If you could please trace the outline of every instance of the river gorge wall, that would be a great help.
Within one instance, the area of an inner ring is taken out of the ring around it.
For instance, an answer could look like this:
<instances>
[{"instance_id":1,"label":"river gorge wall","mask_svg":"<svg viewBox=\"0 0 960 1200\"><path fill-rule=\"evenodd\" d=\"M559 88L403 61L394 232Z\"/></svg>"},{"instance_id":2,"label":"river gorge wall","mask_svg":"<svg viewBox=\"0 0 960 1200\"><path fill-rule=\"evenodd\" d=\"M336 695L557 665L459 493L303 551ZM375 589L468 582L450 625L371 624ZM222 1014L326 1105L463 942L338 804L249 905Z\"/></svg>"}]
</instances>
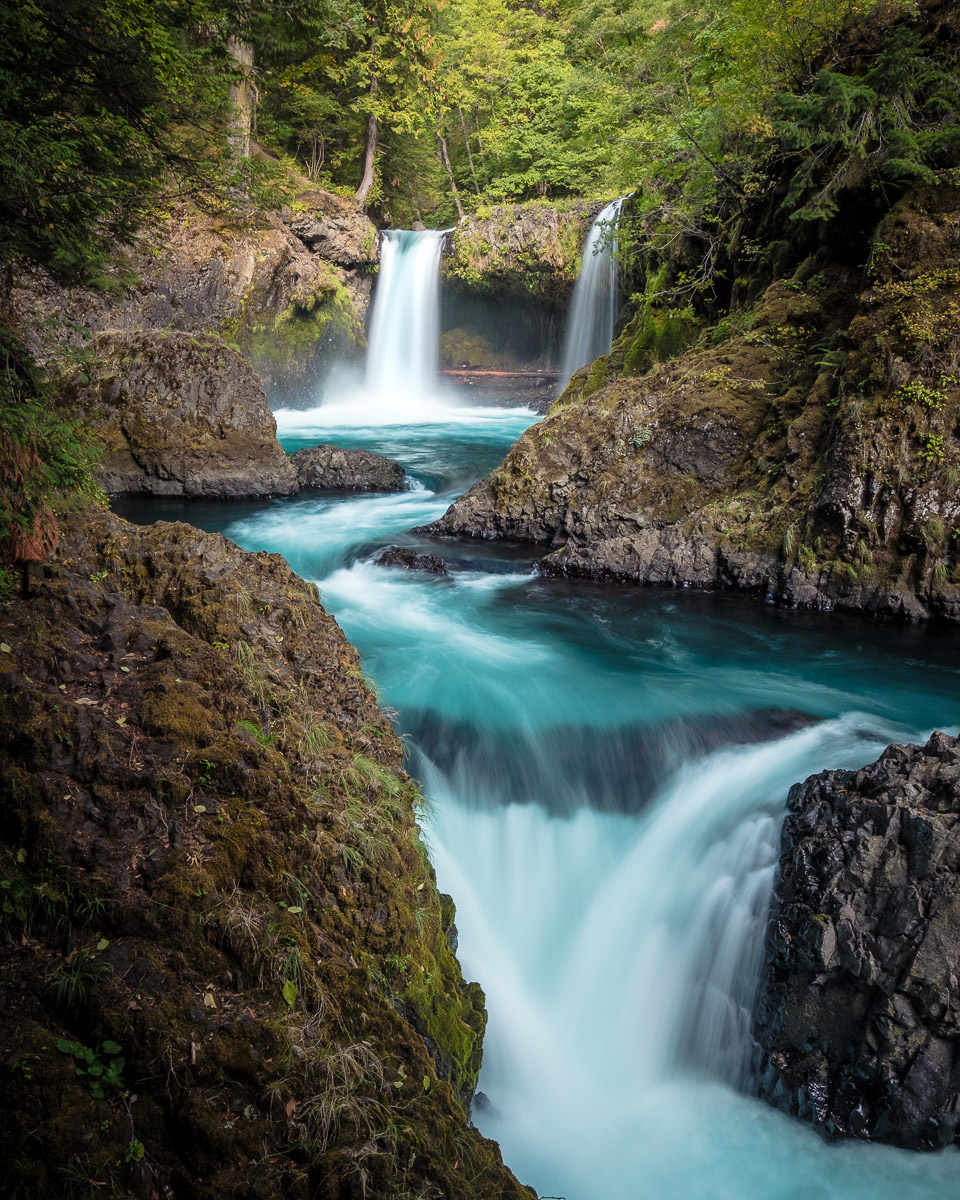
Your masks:
<instances>
[{"instance_id":1,"label":"river gorge wall","mask_svg":"<svg viewBox=\"0 0 960 1200\"><path fill-rule=\"evenodd\" d=\"M543 574L633 583L735 589L785 604L960 621L960 428L960 384L958 378L960 278L952 265L960 253L960 192L945 186L917 189L894 206L873 232L874 252L865 271L840 262L823 246L769 285L756 299L709 328L695 347L650 368L636 365L635 342L645 334L635 321L626 326L612 354L579 372L545 419L523 435L499 469L460 498L428 532L441 536L511 538L544 546Z\"/></svg>"},{"instance_id":2,"label":"river gorge wall","mask_svg":"<svg viewBox=\"0 0 960 1200\"><path fill-rule=\"evenodd\" d=\"M914 1149L939 1149L958 1142L960 995L957 968L960 951L960 752L957 739L937 732L925 746L890 746L878 761L857 771L827 771L793 787L781 841L780 865L767 948L767 964L755 1015L761 1053L759 1088L763 1098L832 1136L879 1140Z\"/></svg>"},{"instance_id":3,"label":"river gorge wall","mask_svg":"<svg viewBox=\"0 0 960 1200\"><path fill-rule=\"evenodd\" d=\"M532 1197L502 1165L498 1149L468 1125L466 1113L476 1082L486 1012L480 986L465 983L454 955L454 904L439 892L415 820L418 791L403 770L401 744L361 675L359 658L307 585L276 555L243 553L225 539L179 524L138 529L95 509L66 520L60 550L35 581L32 598L0 605L0 798L0 1075L5 1097L0 1123L11 1183L25 1195L60 1195L78 1179L117 1193L147 1196L348 1198L375 1195Z\"/></svg>"}]
</instances>

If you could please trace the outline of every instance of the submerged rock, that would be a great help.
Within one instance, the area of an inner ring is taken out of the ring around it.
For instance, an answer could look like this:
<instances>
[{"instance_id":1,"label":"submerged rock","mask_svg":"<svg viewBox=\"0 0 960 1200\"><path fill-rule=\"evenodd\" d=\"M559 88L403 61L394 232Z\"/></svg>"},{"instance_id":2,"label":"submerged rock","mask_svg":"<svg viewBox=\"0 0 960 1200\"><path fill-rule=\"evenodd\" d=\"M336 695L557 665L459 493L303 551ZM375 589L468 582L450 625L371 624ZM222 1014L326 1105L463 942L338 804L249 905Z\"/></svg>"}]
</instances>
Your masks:
<instances>
[{"instance_id":1,"label":"submerged rock","mask_svg":"<svg viewBox=\"0 0 960 1200\"><path fill-rule=\"evenodd\" d=\"M300 487L309 488L366 491L400 491L405 488L408 478L401 464L386 457L369 451L357 449L343 449L334 445L325 444L299 450L292 457L292 462Z\"/></svg>"},{"instance_id":2,"label":"submerged rock","mask_svg":"<svg viewBox=\"0 0 960 1200\"><path fill-rule=\"evenodd\" d=\"M410 547L394 546L389 546L382 551L375 560L375 565L380 566L424 571L435 574L448 574L447 564L440 556L432 554L419 552Z\"/></svg>"},{"instance_id":3,"label":"submerged rock","mask_svg":"<svg viewBox=\"0 0 960 1200\"><path fill-rule=\"evenodd\" d=\"M858 771L826 771L791 789L767 949L768 961L757 1007L756 1032L762 1052L759 1091L766 1100L832 1135L873 1139L911 1148L936 1149L960 1139L960 741L937 732L925 746L890 746L876 762Z\"/></svg>"},{"instance_id":4,"label":"submerged rock","mask_svg":"<svg viewBox=\"0 0 960 1200\"><path fill-rule=\"evenodd\" d=\"M26 1196L60 1196L67 1167L104 1182L111 1194L218 1200L350 1200L411 1194L463 1200L534 1200L502 1164L498 1148L467 1124L486 1016L480 986L464 982L451 947L454 904L440 894L414 818L417 790L403 769L403 747L362 678L359 657L308 585L276 555L244 553L224 538L175 523L136 528L108 514L65 518L63 542L29 602L0 603L0 1075L0 1126L8 1189Z\"/></svg>"},{"instance_id":5,"label":"submerged rock","mask_svg":"<svg viewBox=\"0 0 960 1200\"><path fill-rule=\"evenodd\" d=\"M291 494L297 490L297 475L276 439L276 425L260 382L244 358L215 335L143 332L102 334L93 341L94 364L83 374L75 373L69 387L70 401L80 407L104 450L97 475L106 492L117 495L248 497Z\"/></svg>"}]
</instances>

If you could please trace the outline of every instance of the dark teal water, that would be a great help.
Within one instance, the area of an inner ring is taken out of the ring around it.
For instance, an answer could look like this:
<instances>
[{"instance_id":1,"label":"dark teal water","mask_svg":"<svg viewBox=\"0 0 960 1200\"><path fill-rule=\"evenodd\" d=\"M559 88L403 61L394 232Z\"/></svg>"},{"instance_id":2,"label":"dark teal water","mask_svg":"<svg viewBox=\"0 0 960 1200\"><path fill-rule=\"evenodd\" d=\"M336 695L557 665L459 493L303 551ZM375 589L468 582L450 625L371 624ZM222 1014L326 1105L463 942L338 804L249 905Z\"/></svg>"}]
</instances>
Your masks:
<instances>
[{"instance_id":1,"label":"dark teal water","mask_svg":"<svg viewBox=\"0 0 960 1200\"><path fill-rule=\"evenodd\" d=\"M952 1153L923 1157L872 1146L827 1147L816 1135L743 1095L749 1017L786 793L791 783L819 769L870 762L885 744L960 726L960 642L953 632L878 624L832 615L791 613L726 596L677 591L603 589L541 580L532 573L530 551L491 543L441 545L452 571L439 577L375 567L371 557L386 543L418 544L409 529L441 514L451 498L491 467L533 416L522 411L462 408L408 423L381 424L367 411L351 426L348 410L278 414L286 448L326 441L371 448L401 460L422 488L393 496L304 495L285 501L229 504L158 502L120 509L137 520L183 519L227 534L245 548L281 552L299 573L316 581L407 736L410 757L434 806L428 833L441 882L458 900L461 959L487 991L490 1019L478 1125L502 1143L508 1163L541 1193L580 1200L656 1197L765 1200L940 1198L956 1194L960 1158Z\"/></svg>"}]
</instances>

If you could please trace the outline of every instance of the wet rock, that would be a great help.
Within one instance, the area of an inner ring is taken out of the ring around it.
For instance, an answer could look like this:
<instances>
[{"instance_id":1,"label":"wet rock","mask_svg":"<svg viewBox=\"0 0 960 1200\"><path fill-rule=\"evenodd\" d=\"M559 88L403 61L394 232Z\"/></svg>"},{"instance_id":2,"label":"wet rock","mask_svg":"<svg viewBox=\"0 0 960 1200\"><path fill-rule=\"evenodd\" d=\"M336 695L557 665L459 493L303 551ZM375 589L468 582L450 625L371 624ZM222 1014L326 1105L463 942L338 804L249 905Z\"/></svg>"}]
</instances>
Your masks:
<instances>
[{"instance_id":1,"label":"wet rock","mask_svg":"<svg viewBox=\"0 0 960 1200\"><path fill-rule=\"evenodd\" d=\"M134 1136L154 1174L149 1194L211 1200L288 1200L292 1197L440 1195L456 1200L534 1200L503 1165L498 1148L467 1124L486 1016L481 988L465 982L451 948L454 902L439 893L415 823L416 788L403 769L403 746L362 678L359 656L321 605L316 588L294 575L279 555L245 553L221 536L166 522L138 528L96 509L64 516L61 546L30 601L0 601L5 647L0 705L0 873L8 896L1 943L0 1134L15 1185L26 1196L61 1196L63 1162L119 1164L116 1181ZM120 1079L102 1074L103 1099L77 1074L71 1043L108 1060L117 1043ZM341 1114L331 1141L324 1136L325 1100L348 1093L358 1120ZM369 1111L397 1127L388 1152L371 1153ZM81 983L65 1002L54 983L72 979ZM128 1115L117 1121L113 1105L126 1095ZM360 1188L355 1171L361 1157L368 1175Z\"/></svg>"},{"instance_id":2,"label":"wet rock","mask_svg":"<svg viewBox=\"0 0 960 1200\"><path fill-rule=\"evenodd\" d=\"M858 771L826 771L791 789L767 947L767 965L757 1007L756 1034L762 1053L758 1091L768 1101L833 1136L871 1139L917 1149L937 1149L958 1141L960 1113L960 741L937 732L925 746L890 746L876 762Z\"/></svg>"},{"instance_id":3,"label":"wet rock","mask_svg":"<svg viewBox=\"0 0 960 1200\"><path fill-rule=\"evenodd\" d=\"M742 310L743 327L724 321L707 342L635 374L647 332L639 318L625 327L610 355L576 372L563 396L520 438L497 470L471 488L426 532L441 536L521 540L544 547L543 574L632 584L733 589L784 605L824 609L841 608L910 620L960 617L960 500L954 470L960 451L960 386L950 364L960 283L940 266L960 254L960 190L920 188L901 200L876 226L876 241L886 247L869 280L822 249L798 265L792 278L777 279ZM938 313L936 331L923 324L926 312Z\"/></svg>"},{"instance_id":4,"label":"wet rock","mask_svg":"<svg viewBox=\"0 0 960 1200\"><path fill-rule=\"evenodd\" d=\"M393 460L369 451L356 449L342 449L334 445L325 444L299 450L292 457L292 462L300 487L308 488L362 491L400 491L405 488L408 477L400 464Z\"/></svg>"},{"instance_id":5,"label":"wet rock","mask_svg":"<svg viewBox=\"0 0 960 1200\"><path fill-rule=\"evenodd\" d=\"M376 228L345 199L316 189L301 195L283 214L251 211L243 221L207 214L187 205L172 205L164 220L123 248L123 268L112 292L62 285L40 270L20 270L13 300L26 328L31 351L41 361L57 362L66 347L83 345L83 329L97 333L151 329L198 333L220 333L250 359L266 387L290 390L304 385L337 358L360 353L365 345L364 324L372 287L372 269L379 255ZM304 240L295 232L300 226L313 233Z\"/></svg>"},{"instance_id":6,"label":"wet rock","mask_svg":"<svg viewBox=\"0 0 960 1200\"><path fill-rule=\"evenodd\" d=\"M379 566L424 571L435 574L448 574L447 564L440 556L432 554L419 552L412 548L399 546L389 546L375 559L375 565Z\"/></svg>"},{"instance_id":7,"label":"wet rock","mask_svg":"<svg viewBox=\"0 0 960 1200\"><path fill-rule=\"evenodd\" d=\"M259 381L245 359L216 336L150 332L126 333L101 334L93 342L94 365L82 375L75 372L67 388L71 401L84 411L104 450L97 478L109 494L124 495L242 497L292 494L297 488L297 475L276 439L276 424Z\"/></svg>"}]
</instances>

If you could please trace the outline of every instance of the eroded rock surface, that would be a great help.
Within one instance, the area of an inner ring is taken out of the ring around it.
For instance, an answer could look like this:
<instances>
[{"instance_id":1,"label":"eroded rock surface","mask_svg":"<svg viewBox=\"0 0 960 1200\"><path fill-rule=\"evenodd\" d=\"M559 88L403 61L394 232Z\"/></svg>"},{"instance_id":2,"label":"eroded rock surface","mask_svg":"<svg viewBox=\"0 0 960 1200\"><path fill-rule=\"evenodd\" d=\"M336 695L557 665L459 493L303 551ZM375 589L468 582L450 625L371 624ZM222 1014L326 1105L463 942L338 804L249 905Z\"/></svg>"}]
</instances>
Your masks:
<instances>
[{"instance_id":1,"label":"eroded rock surface","mask_svg":"<svg viewBox=\"0 0 960 1200\"><path fill-rule=\"evenodd\" d=\"M365 344L364 324L379 250L376 228L345 199L313 190L280 214L252 211L245 218L214 216L177 204L127 249L125 264L115 267L111 292L59 285L41 271L19 272L14 298L34 354L40 361L55 359L64 345L82 346L81 328L96 334L109 331L165 330L220 333L250 359L266 387L294 389L335 357L360 352ZM330 237L315 236L318 230L329 230Z\"/></svg>"},{"instance_id":2,"label":"eroded rock surface","mask_svg":"<svg viewBox=\"0 0 960 1200\"><path fill-rule=\"evenodd\" d=\"M791 789L768 945L768 967L757 1008L757 1035L763 1051L759 1092L770 1102L834 1135L875 1139L913 1148L940 1148L958 1140L960 1089L960 741L939 732L924 746L890 746L877 762L858 771L826 771Z\"/></svg>"},{"instance_id":3,"label":"eroded rock surface","mask_svg":"<svg viewBox=\"0 0 960 1200\"><path fill-rule=\"evenodd\" d=\"M342 449L334 445L325 444L299 450L291 457L300 487L309 488L366 491L399 491L404 489L408 477L400 464L386 457L369 451L357 449Z\"/></svg>"},{"instance_id":4,"label":"eroded rock surface","mask_svg":"<svg viewBox=\"0 0 960 1200\"><path fill-rule=\"evenodd\" d=\"M276 424L257 376L243 357L216 336L179 333L136 332L101 334L93 344L96 367L72 377L70 401L80 407L104 449L97 476L108 494L173 496L242 497L292 494L298 488L296 472L276 439Z\"/></svg>"},{"instance_id":5,"label":"eroded rock surface","mask_svg":"<svg viewBox=\"0 0 960 1200\"><path fill-rule=\"evenodd\" d=\"M960 489L960 383L954 367L960 336L960 277L952 264L960 254L960 191L945 187L917 190L894 207L876 229L877 253L865 274L818 252L768 288L755 304L723 321L700 347L637 374L632 366L648 333L641 320L625 329L612 354L578 373L544 420L527 431L493 474L473 487L429 531L442 536L516 538L545 546L541 569L548 574L645 584L732 588L788 604L846 608L898 616L960 618Z\"/></svg>"},{"instance_id":6,"label":"eroded rock surface","mask_svg":"<svg viewBox=\"0 0 960 1200\"><path fill-rule=\"evenodd\" d=\"M530 297L564 308L569 299L579 270L582 247L592 222L604 203L581 201L561 210L549 204L517 204L499 205L461 221L449 238L449 251L442 260L443 277L467 293Z\"/></svg>"},{"instance_id":7,"label":"eroded rock surface","mask_svg":"<svg viewBox=\"0 0 960 1200\"><path fill-rule=\"evenodd\" d=\"M412 547L394 546L389 546L380 553L375 561L378 566L399 568L409 570L420 570L435 574L448 574L447 564L440 556L432 554L419 552Z\"/></svg>"},{"instance_id":8,"label":"eroded rock surface","mask_svg":"<svg viewBox=\"0 0 960 1200\"><path fill-rule=\"evenodd\" d=\"M68 518L58 556L35 579L34 598L0 605L0 1083L6 1188L27 1196L59 1196L78 1171L113 1195L198 1200L348 1200L409 1194L465 1200L534 1200L502 1164L498 1149L468 1125L465 1109L476 1083L485 1015L481 989L464 982L452 951L453 904L440 895L414 819L416 789L402 769L403 747L362 679L359 657L319 602L315 588L294 576L279 555L245 553L221 537L170 523L137 529L107 514Z\"/></svg>"}]
</instances>

